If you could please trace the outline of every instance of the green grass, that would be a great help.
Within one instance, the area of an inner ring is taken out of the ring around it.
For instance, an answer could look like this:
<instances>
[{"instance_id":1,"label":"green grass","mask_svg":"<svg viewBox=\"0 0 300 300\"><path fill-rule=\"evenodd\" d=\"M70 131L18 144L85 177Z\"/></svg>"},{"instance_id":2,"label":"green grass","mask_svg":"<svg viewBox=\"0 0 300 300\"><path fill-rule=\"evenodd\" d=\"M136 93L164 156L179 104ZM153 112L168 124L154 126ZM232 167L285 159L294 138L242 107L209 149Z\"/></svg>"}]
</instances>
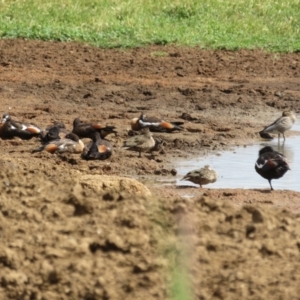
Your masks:
<instances>
[{"instance_id":1,"label":"green grass","mask_svg":"<svg viewBox=\"0 0 300 300\"><path fill-rule=\"evenodd\" d=\"M179 0L53 0L49 1L37 0L2 0L0 4L0 38L13 38L20 37L34 39L71 41L69 40L86 42L103 47L133 47L151 44L171 44L193 46L197 45L203 48L224 48L229 49L250 48L262 48L272 51L295 51L300 50L300 0Z\"/></svg>"},{"instance_id":2,"label":"green grass","mask_svg":"<svg viewBox=\"0 0 300 300\"><path fill-rule=\"evenodd\" d=\"M174 300L192 300L193 298L190 285L191 285L188 279L187 269L186 271L183 267L176 266L178 267L174 269L174 270L172 274L171 299Z\"/></svg>"}]
</instances>

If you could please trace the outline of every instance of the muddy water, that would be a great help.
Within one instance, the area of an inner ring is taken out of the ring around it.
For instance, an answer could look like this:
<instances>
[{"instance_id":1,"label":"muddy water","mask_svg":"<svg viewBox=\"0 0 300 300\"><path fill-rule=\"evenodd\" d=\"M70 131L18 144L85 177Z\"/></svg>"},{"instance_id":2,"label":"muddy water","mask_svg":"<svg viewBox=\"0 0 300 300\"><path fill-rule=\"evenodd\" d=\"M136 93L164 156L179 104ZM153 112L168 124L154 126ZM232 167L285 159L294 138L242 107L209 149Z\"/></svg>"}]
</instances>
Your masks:
<instances>
[{"instance_id":1,"label":"muddy water","mask_svg":"<svg viewBox=\"0 0 300 300\"><path fill-rule=\"evenodd\" d=\"M243 188L247 189L256 188L269 188L269 182L258 174L257 174L254 168L255 162L258 156L258 151L265 146L270 145L277 151L281 152L287 157L291 170L286 173L283 177L277 180L273 180L272 183L274 189L285 189L289 190L300 191L300 136L294 136L292 137L288 137L284 143L282 137L279 143L277 137L270 141L262 141L255 144L244 147L239 147L233 150L197 159L186 160L178 163L176 167L178 174L176 182L177 186L182 185L199 186L187 181L180 181L181 178L188 172L194 169L200 168L207 164L217 171L219 176L217 182L205 186L208 188ZM294 130L300 131L300 122L298 121L293 128Z\"/></svg>"}]
</instances>

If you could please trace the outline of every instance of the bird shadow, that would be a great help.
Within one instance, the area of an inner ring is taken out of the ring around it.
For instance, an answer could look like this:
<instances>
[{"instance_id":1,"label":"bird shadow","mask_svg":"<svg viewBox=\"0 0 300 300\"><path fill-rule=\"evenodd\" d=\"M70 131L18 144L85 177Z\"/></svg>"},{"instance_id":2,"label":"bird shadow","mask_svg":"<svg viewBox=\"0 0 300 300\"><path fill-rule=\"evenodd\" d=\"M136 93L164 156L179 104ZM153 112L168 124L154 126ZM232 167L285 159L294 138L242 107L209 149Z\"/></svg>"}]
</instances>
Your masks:
<instances>
[{"instance_id":1,"label":"bird shadow","mask_svg":"<svg viewBox=\"0 0 300 300\"><path fill-rule=\"evenodd\" d=\"M180 185L175 187L177 188L175 189L191 189L189 188L197 189L201 189L199 185L199 187L195 186L185 185Z\"/></svg>"},{"instance_id":2,"label":"bird shadow","mask_svg":"<svg viewBox=\"0 0 300 300\"><path fill-rule=\"evenodd\" d=\"M259 192L265 194L271 194L272 192L272 190L260 189L253 189L254 191Z\"/></svg>"}]
</instances>

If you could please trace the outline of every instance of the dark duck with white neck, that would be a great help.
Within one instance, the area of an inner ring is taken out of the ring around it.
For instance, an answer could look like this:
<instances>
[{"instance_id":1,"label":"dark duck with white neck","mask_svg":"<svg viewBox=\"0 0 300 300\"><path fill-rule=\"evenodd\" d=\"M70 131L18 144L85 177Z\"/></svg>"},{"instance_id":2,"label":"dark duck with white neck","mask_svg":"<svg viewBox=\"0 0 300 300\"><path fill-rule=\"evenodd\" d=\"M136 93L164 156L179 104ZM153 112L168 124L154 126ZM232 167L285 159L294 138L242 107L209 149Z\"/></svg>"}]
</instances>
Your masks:
<instances>
[{"instance_id":1,"label":"dark duck with white neck","mask_svg":"<svg viewBox=\"0 0 300 300\"><path fill-rule=\"evenodd\" d=\"M290 170L288 163L284 155L276 151L271 147L270 146L266 146L259 151L259 156L255 164L255 168L256 172L264 178L268 180L270 185L271 190L273 190L273 188L271 182L272 179L278 179L282 177L288 170Z\"/></svg>"}]
</instances>

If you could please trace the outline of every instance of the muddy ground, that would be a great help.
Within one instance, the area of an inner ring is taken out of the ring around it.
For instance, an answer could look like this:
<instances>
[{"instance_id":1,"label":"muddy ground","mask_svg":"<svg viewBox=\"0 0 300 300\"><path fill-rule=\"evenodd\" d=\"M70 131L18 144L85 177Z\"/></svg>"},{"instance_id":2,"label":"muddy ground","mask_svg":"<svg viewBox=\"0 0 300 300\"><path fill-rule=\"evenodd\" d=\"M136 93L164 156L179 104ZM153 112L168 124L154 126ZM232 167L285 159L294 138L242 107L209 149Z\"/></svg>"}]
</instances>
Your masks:
<instances>
[{"instance_id":1,"label":"muddy ground","mask_svg":"<svg viewBox=\"0 0 300 300\"><path fill-rule=\"evenodd\" d=\"M15 40L1 40L0 45L0 97L2 113L8 112L17 120L31 122L43 127L62 120L70 130L75 116L87 121L97 121L117 127L118 135L109 137L115 147L113 156L105 161L84 161L77 155L55 155L30 152L39 145L39 140L0 140L1 149L0 246L0 292L3 299L175 299L177 285L174 274L178 273L189 279L191 294L195 299L299 299L300 219L298 215L300 194L292 191L275 191L261 190L179 188L175 186L160 186L155 183L157 178L172 178L177 160L212 153L259 140L258 131L281 114L282 109L291 109L299 114L300 78L300 54L277 54L258 51L210 51L186 48L155 46L130 50L104 50L81 44ZM138 117L141 112L162 117L167 120L185 121L184 131L170 134L155 134L165 141L164 151L153 157L145 153L141 159L136 153L118 149L127 137L131 118ZM117 175L133 177L146 183L154 197L135 197L120 193L101 194L85 189L76 180L83 174ZM195 197L188 199L182 197L187 191ZM255 163L255 154L249 159Z\"/></svg>"}]
</instances>

